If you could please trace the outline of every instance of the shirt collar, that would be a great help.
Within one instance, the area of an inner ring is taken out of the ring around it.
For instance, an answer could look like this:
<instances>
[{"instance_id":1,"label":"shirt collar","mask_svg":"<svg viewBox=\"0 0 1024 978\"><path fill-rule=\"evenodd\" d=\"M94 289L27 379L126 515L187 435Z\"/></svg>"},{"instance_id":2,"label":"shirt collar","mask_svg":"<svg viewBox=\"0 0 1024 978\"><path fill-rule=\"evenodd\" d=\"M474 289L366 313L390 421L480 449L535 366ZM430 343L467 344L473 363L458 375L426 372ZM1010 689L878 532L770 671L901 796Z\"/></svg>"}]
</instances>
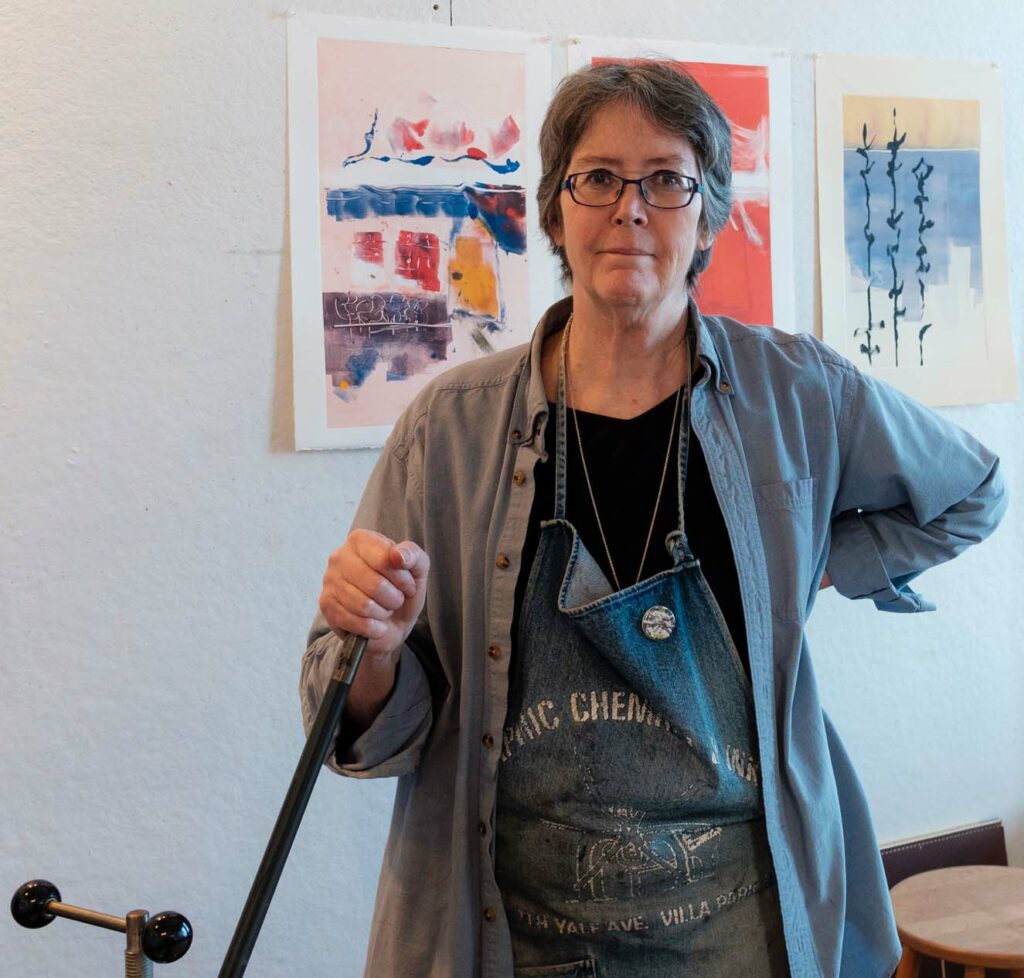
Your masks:
<instances>
[{"instance_id":1,"label":"shirt collar","mask_svg":"<svg viewBox=\"0 0 1024 978\"><path fill-rule=\"evenodd\" d=\"M521 377L509 431L509 440L514 444L532 444L538 453L545 457L542 440L534 441L543 434L548 411L548 403L544 384L542 367L544 342L548 336L563 328L572 310L572 300L571 296L558 301L548 308L537 325L531 340L528 355L529 365Z\"/></svg>"},{"instance_id":2,"label":"shirt collar","mask_svg":"<svg viewBox=\"0 0 1024 978\"><path fill-rule=\"evenodd\" d=\"M715 341L715 336L724 337L721 328L714 329L700 312L696 303L691 295L689 299L689 322L696 335L696 353L698 361L705 364L708 374L708 382L715 391L722 394L730 395L735 392L731 382L724 368Z\"/></svg>"},{"instance_id":3,"label":"shirt collar","mask_svg":"<svg viewBox=\"0 0 1024 978\"><path fill-rule=\"evenodd\" d=\"M508 438L515 444L531 444L543 432L548 412L548 402L543 380L542 361L544 343L546 338L564 327L572 311L572 297L568 296L556 302L544 313L532 337L528 354L529 366L521 381ZM711 329L691 296L689 300L689 322L696 335L696 358L707 367L707 381L715 392L728 395L733 394L733 387L725 375ZM538 443L535 448L543 455L543 443Z\"/></svg>"}]
</instances>

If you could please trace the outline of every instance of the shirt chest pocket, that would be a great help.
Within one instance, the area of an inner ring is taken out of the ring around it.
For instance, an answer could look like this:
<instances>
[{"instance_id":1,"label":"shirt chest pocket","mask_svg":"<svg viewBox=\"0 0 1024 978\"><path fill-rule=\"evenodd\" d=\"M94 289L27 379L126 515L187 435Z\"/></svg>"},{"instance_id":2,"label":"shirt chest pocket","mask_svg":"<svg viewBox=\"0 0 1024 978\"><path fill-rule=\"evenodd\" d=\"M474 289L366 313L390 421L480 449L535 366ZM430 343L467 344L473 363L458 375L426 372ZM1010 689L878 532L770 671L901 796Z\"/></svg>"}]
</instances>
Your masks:
<instances>
[{"instance_id":1,"label":"shirt chest pocket","mask_svg":"<svg viewBox=\"0 0 1024 978\"><path fill-rule=\"evenodd\" d=\"M813 529L815 478L808 477L800 479L755 486L754 495L764 549L773 615L786 620L802 620L810 591L809 576L813 570L814 536Z\"/></svg>"}]
</instances>

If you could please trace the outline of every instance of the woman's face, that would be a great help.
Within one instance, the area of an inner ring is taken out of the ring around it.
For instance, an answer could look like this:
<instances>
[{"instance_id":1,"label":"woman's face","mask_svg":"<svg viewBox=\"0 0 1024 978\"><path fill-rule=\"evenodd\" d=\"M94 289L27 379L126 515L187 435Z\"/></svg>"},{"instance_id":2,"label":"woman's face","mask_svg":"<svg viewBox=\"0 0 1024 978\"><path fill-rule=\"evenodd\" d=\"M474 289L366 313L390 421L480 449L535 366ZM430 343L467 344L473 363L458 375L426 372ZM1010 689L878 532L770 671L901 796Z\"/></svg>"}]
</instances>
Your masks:
<instances>
[{"instance_id":1,"label":"woman's face","mask_svg":"<svg viewBox=\"0 0 1024 978\"><path fill-rule=\"evenodd\" d=\"M560 197L561 225L551 235L564 250L571 270L574 297L585 299L598 308L628 312L631 319L674 304L682 314L687 296L686 277L696 249L708 246L707 235L698 229L703 199L699 193L686 208L660 210L645 203L638 185L627 185L617 203L602 207L579 206L564 189ZM601 168L625 178L640 178L664 168L700 179L695 153L688 141L653 124L640 111L624 103L614 103L600 110L576 147L566 175Z\"/></svg>"}]
</instances>

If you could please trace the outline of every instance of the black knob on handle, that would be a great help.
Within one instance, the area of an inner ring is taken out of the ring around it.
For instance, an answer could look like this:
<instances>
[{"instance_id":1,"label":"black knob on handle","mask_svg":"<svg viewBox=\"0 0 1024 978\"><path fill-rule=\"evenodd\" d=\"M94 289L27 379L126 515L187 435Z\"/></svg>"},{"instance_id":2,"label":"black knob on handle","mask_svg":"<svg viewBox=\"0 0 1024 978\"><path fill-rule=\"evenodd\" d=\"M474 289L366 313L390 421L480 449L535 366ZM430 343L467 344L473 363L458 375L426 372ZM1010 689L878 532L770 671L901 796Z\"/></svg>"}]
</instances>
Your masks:
<instances>
[{"instance_id":1,"label":"black knob on handle","mask_svg":"<svg viewBox=\"0 0 1024 978\"><path fill-rule=\"evenodd\" d=\"M192 943L193 933L189 920L182 914L171 911L166 911L157 914L148 920L143 931L143 951L148 958L157 963L171 963L186 955Z\"/></svg>"},{"instance_id":2,"label":"black knob on handle","mask_svg":"<svg viewBox=\"0 0 1024 978\"><path fill-rule=\"evenodd\" d=\"M23 927L34 929L44 927L53 921L57 915L47 912L46 905L51 901L61 902L60 892L54 884L46 880L36 879L23 884L15 893L11 901L11 913L15 920Z\"/></svg>"}]
</instances>

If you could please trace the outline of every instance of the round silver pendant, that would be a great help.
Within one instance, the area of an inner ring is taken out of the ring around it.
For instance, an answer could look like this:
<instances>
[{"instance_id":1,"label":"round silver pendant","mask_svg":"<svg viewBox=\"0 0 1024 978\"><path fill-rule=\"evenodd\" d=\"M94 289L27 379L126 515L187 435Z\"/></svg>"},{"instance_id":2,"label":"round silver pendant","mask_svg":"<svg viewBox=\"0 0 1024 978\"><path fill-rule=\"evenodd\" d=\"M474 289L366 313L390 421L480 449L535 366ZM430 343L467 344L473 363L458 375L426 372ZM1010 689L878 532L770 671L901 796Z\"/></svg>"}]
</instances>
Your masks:
<instances>
[{"instance_id":1,"label":"round silver pendant","mask_svg":"<svg viewBox=\"0 0 1024 978\"><path fill-rule=\"evenodd\" d=\"M676 626L676 619L674 614L669 608L659 605L654 605L644 613L641 623L642 630L646 637L652 640L663 640L671 636Z\"/></svg>"}]
</instances>

